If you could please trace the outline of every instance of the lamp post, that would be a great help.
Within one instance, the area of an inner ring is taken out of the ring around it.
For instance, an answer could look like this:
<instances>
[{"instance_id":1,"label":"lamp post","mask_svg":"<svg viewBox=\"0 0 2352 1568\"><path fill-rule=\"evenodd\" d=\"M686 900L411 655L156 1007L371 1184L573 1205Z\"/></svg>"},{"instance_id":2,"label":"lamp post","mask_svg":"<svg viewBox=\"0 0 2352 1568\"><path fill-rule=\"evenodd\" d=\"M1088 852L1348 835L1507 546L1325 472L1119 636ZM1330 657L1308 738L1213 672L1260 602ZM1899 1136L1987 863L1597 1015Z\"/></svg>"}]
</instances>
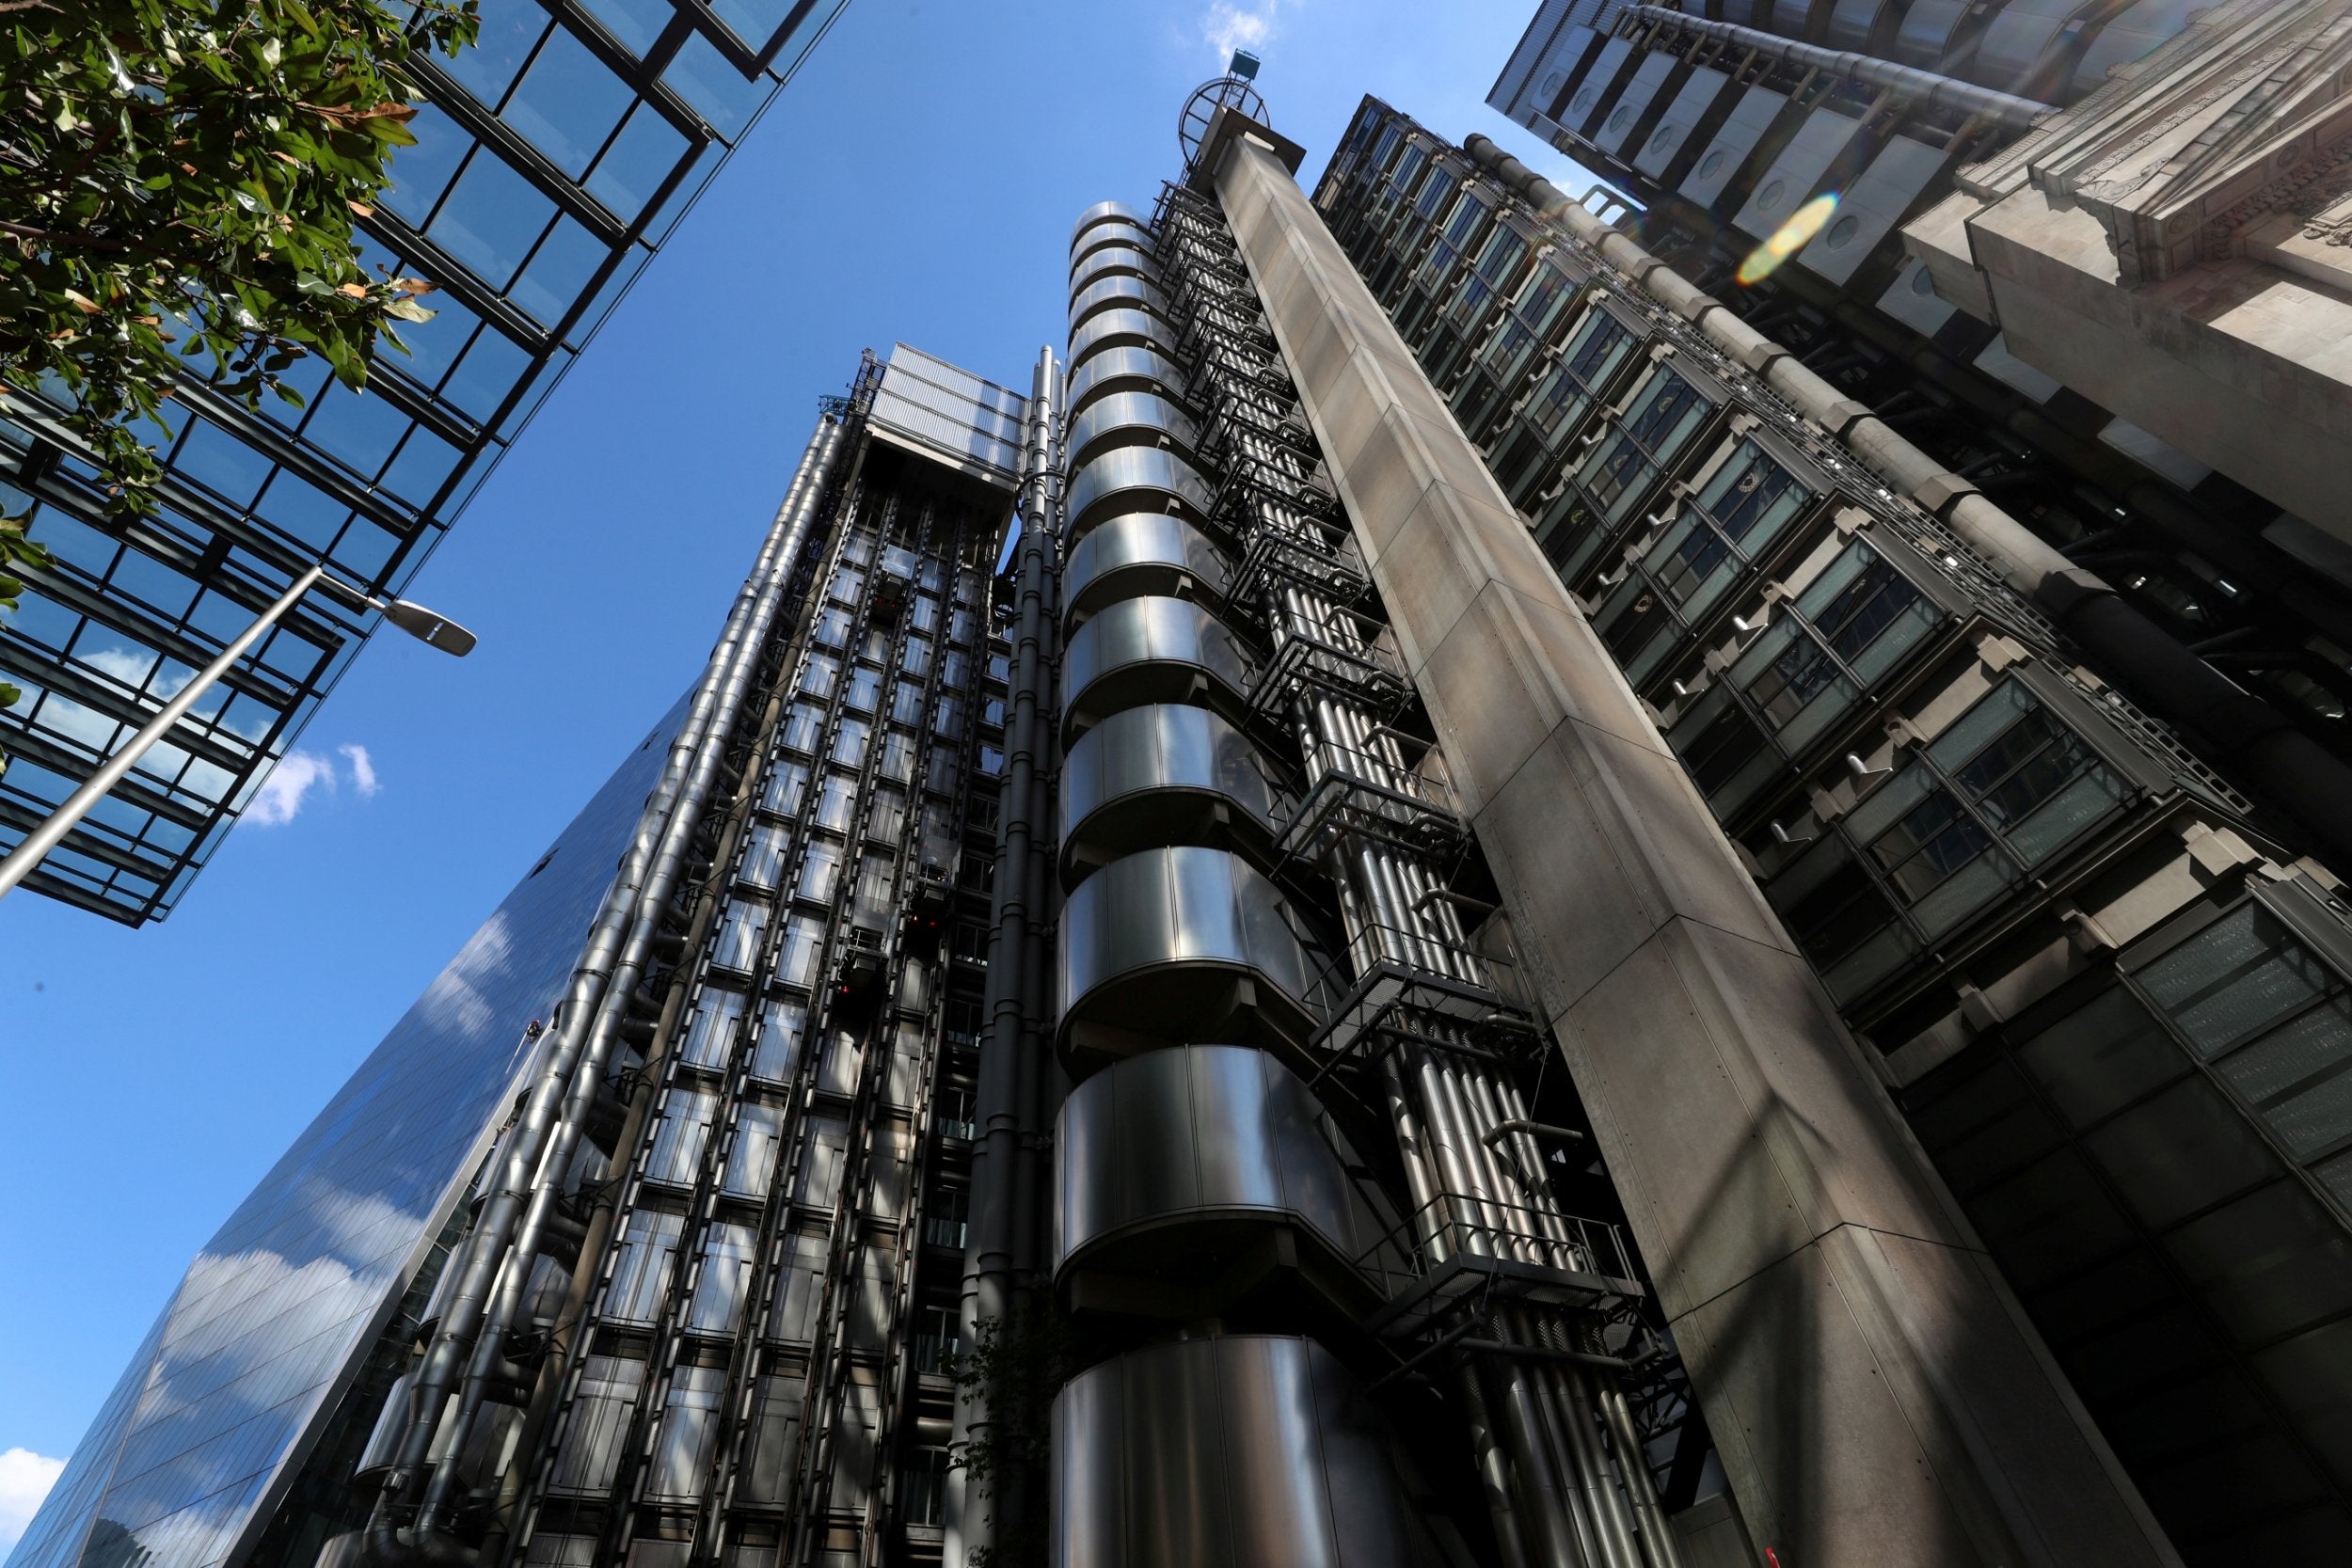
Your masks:
<instances>
[{"instance_id":1,"label":"lamp post","mask_svg":"<svg viewBox=\"0 0 2352 1568\"><path fill-rule=\"evenodd\" d=\"M392 626L453 657L464 657L476 644L474 634L433 611L403 600L380 601L326 575L324 565L314 565L294 578L287 590L155 715L123 748L103 765L75 792L0 862L0 897L15 888L143 756L244 654L314 586L323 584L339 596L364 610L381 610Z\"/></svg>"}]
</instances>

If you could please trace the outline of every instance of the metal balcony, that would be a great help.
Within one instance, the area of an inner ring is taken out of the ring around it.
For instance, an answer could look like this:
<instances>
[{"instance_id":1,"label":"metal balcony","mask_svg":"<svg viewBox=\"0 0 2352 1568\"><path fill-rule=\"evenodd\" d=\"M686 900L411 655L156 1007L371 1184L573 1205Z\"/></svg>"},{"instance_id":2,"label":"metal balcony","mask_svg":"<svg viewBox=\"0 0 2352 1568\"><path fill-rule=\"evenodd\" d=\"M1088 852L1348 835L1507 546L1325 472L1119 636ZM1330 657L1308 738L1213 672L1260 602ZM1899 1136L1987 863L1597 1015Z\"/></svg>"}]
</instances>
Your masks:
<instances>
[{"instance_id":1,"label":"metal balcony","mask_svg":"<svg viewBox=\"0 0 2352 1568\"><path fill-rule=\"evenodd\" d=\"M1424 1338L1439 1321L1467 1310L1477 1317L1505 1303L1593 1310L1645 1295L1616 1226L1538 1209L1449 1192L1439 1194L1358 1257L1356 1265L1381 1285L1389 1300L1367 1320L1367 1326L1387 1338Z\"/></svg>"}]
</instances>

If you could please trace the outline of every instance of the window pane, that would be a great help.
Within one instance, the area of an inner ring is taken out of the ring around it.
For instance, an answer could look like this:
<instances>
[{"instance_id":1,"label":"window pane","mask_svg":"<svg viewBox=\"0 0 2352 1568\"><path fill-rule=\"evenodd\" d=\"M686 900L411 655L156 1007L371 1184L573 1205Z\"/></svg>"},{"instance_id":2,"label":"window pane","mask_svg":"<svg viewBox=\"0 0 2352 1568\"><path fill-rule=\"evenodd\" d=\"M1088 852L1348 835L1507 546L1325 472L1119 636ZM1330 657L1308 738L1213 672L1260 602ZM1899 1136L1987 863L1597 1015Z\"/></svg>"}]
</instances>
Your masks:
<instances>
[{"instance_id":1,"label":"window pane","mask_svg":"<svg viewBox=\"0 0 2352 1568\"><path fill-rule=\"evenodd\" d=\"M663 79L695 109L719 135L731 141L742 131L767 92L766 81L747 81L707 38L695 33L688 38L663 72Z\"/></svg>"},{"instance_id":2,"label":"window pane","mask_svg":"<svg viewBox=\"0 0 2352 1568\"><path fill-rule=\"evenodd\" d=\"M303 429L303 440L342 460L363 478L373 479L412 422L407 415L381 396L354 392L338 385L315 405Z\"/></svg>"},{"instance_id":3,"label":"window pane","mask_svg":"<svg viewBox=\"0 0 2352 1568\"><path fill-rule=\"evenodd\" d=\"M397 322L397 337L408 352L387 345L377 351L374 364L389 366L425 388L437 388L464 353L480 319L444 292L429 295L422 303L435 312L433 319L423 323Z\"/></svg>"},{"instance_id":4,"label":"window pane","mask_svg":"<svg viewBox=\"0 0 2352 1568\"><path fill-rule=\"evenodd\" d=\"M2316 1153L2352 1132L2352 1018L2344 999L2341 998L2299 1016L2254 1042L2222 1058L2221 1070L2236 1088L2262 1110L2265 1118L2298 1158Z\"/></svg>"},{"instance_id":5,"label":"window pane","mask_svg":"<svg viewBox=\"0 0 2352 1568\"><path fill-rule=\"evenodd\" d=\"M2019 1049L2019 1058L2076 1128L2085 1127L2190 1069L2188 1061L2172 1039L2128 991L2116 988L2042 1032Z\"/></svg>"},{"instance_id":6,"label":"window pane","mask_svg":"<svg viewBox=\"0 0 2352 1568\"><path fill-rule=\"evenodd\" d=\"M528 352L496 329L486 327L479 333L442 389L442 397L479 422L488 422L532 363Z\"/></svg>"},{"instance_id":7,"label":"window pane","mask_svg":"<svg viewBox=\"0 0 2352 1568\"><path fill-rule=\"evenodd\" d=\"M2255 1030L2308 1005L2330 988L2332 976L2267 911L2250 903L2231 913L2172 953L2139 972L2137 977L2199 1048L2209 1055Z\"/></svg>"},{"instance_id":8,"label":"window pane","mask_svg":"<svg viewBox=\"0 0 2352 1568\"><path fill-rule=\"evenodd\" d=\"M2148 1224L2162 1227L2231 1195L2251 1188L2280 1169L2276 1160L2243 1116L2202 1075L2192 1075L2085 1136L2085 1144Z\"/></svg>"},{"instance_id":9,"label":"window pane","mask_svg":"<svg viewBox=\"0 0 2352 1568\"><path fill-rule=\"evenodd\" d=\"M273 466L267 457L213 425L198 420L192 422L171 465L182 475L204 484L240 510L248 508Z\"/></svg>"},{"instance_id":10,"label":"window pane","mask_svg":"<svg viewBox=\"0 0 2352 1568\"><path fill-rule=\"evenodd\" d=\"M451 58L436 55L434 61L486 105L495 108L550 22L548 12L532 0L481 0L478 42Z\"/></svg>"},{"instance_id":11,"label":"window pane","mask_svg":"<svg viewBox=\"0 0 2352 1568\"><path fill-rule=\"evenodd\" d=\"M462 455L459 450L421 425L414 427L382 479L383 484L396 495L422 509L439 490Z\"/></svg>"},{"instance_id":12,"label":"window pane","mask_svg":"<svg viewBox=\"0 0 2352 1568\"><path fill-rule=\"evenodd\" d=\"M588 8L620 42L643 57L676 13L667 0L584 0Z\"/></svg>"},{"instance_id":13,"label":"window pane","mask_svg":"<svg viewBox=\"0 0 2352 1568\"><path fill-rule=\"evenodd\" d=\"M388 561L398 540L395 535L368 519L355 516L336 544L332 553L332 562L347 576L363 586L372 584Z\"/></svg>"},{"instance_id":14,"label":"window pane","mask_svg":"<svg viewBox=\"0 0 2352 1568\"><path fill-rule=\"evenodd\" d=\"M280 469L264 493L257 509L265 520L288 535L322 551L328 548L351 514L351 507L289 471Z\"/></svg>"},{"instance_id":15,"label":"window pane","mask_svg":"<svg viewBox=\"0 0 2352 1568\"><path fill-rule=\"evenodd\" d=\"M712 9L755 54L763 52L769 40L783 24L792 8L790 0L714 0Z\"/></svg>"},{"instance_id":16,"label":"window pane","mask_svg":"<svg viewBox=\"0 0 2352 1568\"><path fill-rule=\"evenodd\" d=\"M564 172L577 179L598 154L634 99L630 89L575 39L560 29L548 39L501 119L527 137Z\"/></svg>"},{"instance_id":17,"label":"window pane","mask_svg":"<svg viewBox=\"0 0 2352 1568\"><path fill-rule=\"evenodd\" d=\"M406 127L416 139L415 145L391 150L388 163L391 180L378 199L420 229L474 143L469 134L443 111L431 103L421 103Z\"/></svg>"},{"instance_id":18,"label":"window pane","mask_svg":"<svg viewBox=\"0 0 2352 1568\"><path fill-rule=\"evenodd\" d=\"M474 158L441 209L429 232L456 260L478 274L491 287L503 292L555 213L554 204L510 166L486 152Z\"/></svg>"},{"instance_id":19,"label":"window pane","mask_svg":"<svg viewBox=\"0 0 2352 1568\"><path fill-rule=\"evenodd\" d=\"M610 253L609 247L568 215L560 217L511 293L514 301L551 328L563 322Z\"/></svg>"},{"instance_id":20,"label":"window pane","mask_svg":"<svg viewBox=\"0 0 2352 1568\"><path fill-rule=\"evenodd\" d=\"M2178 1229L2164 1240L2164 1245L2207 1302L2212 1305L2241 1343L2252 1343L2352 1309L2352 1247L2337 1221L2299 1183L2282 1180Z\"/></svg>"},{"instance_id":21,"label":"window pane","mask_svg":"<svg viewBox=\"0 0 2352 1568\"><path fill-rule=\"evenodd\" d=\"M829 772L822 782L816 815L818 825L839 832L846 832L850 827L857 792L857 779L851 775Z\"/></svg>"},{"instance_id":22,"label":"window pane","mask_svg":"<svg viewBox=\"0 0 2352 1568\"><path fill-rule=\"evenodd\" d=\"M631 114L619 137L608 149L586 182L586 189L612 211L625 225L634 223L689 149L689 139L649 104L641 103Z\"/></svg>"}]
</instances>

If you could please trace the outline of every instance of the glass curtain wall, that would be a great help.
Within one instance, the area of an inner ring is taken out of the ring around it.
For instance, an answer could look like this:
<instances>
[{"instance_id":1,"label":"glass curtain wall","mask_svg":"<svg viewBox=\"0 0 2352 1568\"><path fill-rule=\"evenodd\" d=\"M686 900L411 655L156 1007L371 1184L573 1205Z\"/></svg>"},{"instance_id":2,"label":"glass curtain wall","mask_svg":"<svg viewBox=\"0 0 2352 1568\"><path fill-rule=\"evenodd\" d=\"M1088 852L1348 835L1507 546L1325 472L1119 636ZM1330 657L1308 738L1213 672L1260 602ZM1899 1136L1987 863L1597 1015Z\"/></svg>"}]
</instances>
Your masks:
<instances>
[{"instance_id":1,"label":"glass curtain wall","mask_svg":"<svg viewBox=\"0 0 2352 1568\"><path fill-rule=\"evenodd\" d=\"M483 0L480 43L455 57L421 56L414 67L427 96L391 166L392 184L357 235L365 265L432 281L434 320L399 328L411 352L383 351L361 395L333 384L323 360L303 362L289 376L306 406L268 400L256 415L209 392L210 364L193 360L161 423L142 430L168 468L156 516L131 524L112 519L95 473L42 399L0 397L0 508L34 515L31 536L56 554L56 568L30 574L20 614L0 621L0 673L25 694L0 716L0 741L15 759L0 778L0 853L20 840L311 563L380 595L407 583L536 407L773 94L805 59L847 0ZM369 620L314 593L161 742L25 884L128 924L166 915L372 629Z\"/></svg>"}]
</instances>

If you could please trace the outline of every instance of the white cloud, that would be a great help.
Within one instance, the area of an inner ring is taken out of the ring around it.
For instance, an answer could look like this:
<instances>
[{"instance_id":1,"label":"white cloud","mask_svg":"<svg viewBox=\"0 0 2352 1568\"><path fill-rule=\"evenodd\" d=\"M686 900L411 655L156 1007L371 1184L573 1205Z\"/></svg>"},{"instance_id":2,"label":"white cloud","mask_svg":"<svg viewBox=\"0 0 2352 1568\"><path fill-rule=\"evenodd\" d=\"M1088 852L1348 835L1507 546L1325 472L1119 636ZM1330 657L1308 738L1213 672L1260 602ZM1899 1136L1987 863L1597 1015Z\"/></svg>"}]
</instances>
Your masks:
<instances>
[{"instance_id":1,"label":"white cloud","mask_svg":"<svg viewBox=\"0 0 2352 1568\"><path fill-rule=\"evenodd\" d=\"M246 809L244 819L261 825L282 825L295 818L314 790L332 795L342 781L334 756L297 749L285 754L274 767ZM379 779L366 747L345 743L335 750L344 763L357 795L363 800L373 797L379 790Z\"/></svg>"},{"instance_id":2,"label":"white cloud","mask_svg":"<svg viewBox=\"0 0 2352 1568\"><path fill-rule=\"evenodd\" d=\"M1287 0L1212 0L1202 19L1201 34L1223 65L1236 48L1258 52L1278 31L1278 16Z\"/></svg>"},{"instance_id":3,"label":"white cloud","mask_svg":"<svg viewBox=\"0 0 2352 1568\"><path fill-rule=\"evenodd\" d=\"M337 784L332 760L298 749L286 753L277 764L246 810L246 820L261 825L279 825L294 820L315 786L330 794Z\"/></svg>"},{"instance_id":4,"label":"white cloud","mask_svg":"<svg viewBox=\"0 0 2352 1568\"><path fill-rule=\"evenodd\" d=\"M20 1447L0 1451L0 1553L13 1547L64 1467L65 1460L44 1456Z\"/></svg>"},{"instance_id":5,"label":"white cloud","mask_svg":"<svg viewBox=\"0 0 2352 1568\"><path fill-rule=\"evenodd\" d=\"M485 993L485 985L506 972L514 947L504 910L493 914L429 986L415 1006L425 1015L441 1020L468 1035L485 1038L498 1019Z\"/></svg>"}]
</instances>

